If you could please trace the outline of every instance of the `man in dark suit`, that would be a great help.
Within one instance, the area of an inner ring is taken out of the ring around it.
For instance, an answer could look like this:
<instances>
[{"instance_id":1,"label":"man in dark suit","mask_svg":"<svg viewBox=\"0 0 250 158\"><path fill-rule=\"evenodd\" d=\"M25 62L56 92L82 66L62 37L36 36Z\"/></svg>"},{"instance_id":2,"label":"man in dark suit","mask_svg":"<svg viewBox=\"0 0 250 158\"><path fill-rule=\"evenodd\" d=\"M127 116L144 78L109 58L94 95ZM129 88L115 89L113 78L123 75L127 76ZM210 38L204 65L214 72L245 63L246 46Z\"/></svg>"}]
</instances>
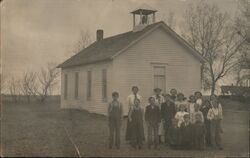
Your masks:
<instances>
[{"instance_id":1,"label":"man in dark suit","mask_svg":"<svg viewBox=\"0 0 250 158\"><path fill-rule=\"evenodd\" d=\"M175 105L171 100L171 96L169 94L165 94L167 95L164 95L165 99L165 101L166 102L162 103L161 108L161 117L164 123L165 137L165 144L168 145L169 145L168 137L167 137L170 126L171 128L173 118L174 118L176 111Z\"/></svg>"}]
</instances>

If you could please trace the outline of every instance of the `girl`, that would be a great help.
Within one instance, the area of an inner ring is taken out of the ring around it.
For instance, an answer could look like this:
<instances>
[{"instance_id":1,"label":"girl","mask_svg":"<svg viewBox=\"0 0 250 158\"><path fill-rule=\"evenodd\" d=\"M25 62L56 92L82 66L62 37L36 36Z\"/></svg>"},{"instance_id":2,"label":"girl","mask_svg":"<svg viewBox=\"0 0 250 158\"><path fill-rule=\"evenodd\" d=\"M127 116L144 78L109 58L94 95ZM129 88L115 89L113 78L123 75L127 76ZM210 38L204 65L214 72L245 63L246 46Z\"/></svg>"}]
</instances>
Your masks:
<instances>
[{"instance_id":1,"label":"girl","mask_svg":"<svg viewBox=\"0 0 250 158\"><path fill-rule=\"evenodd\" d=\"M136 99L140 100L141 103L142 100L141 99L142 97L138 94L139 90L140 89L136 86L133 86L131 90L132 90L132 93L128 96L127 101L128 99L128 109L131 110L132 110L135 104L134 103ZM126 135L126 140L129 141L130 141L131 136L131 132L130 128L131 130L131 125L129 121L127 122Z\"/></svg>"},{"instance_id":2,"label":"girl","mask_svg":"<svg viewBox=\"0 0 250 158\"><path fill-rule=\"evenodd\" d=\"M197 114L196 113L195 118L196 120L193 126L193 140L194 140L193 144L196 149L204 150L205 138L204 140L205 136L205 131L206 131L203 121L202 123L202 119L201 115Z\"/></svg>"},{"instance_id":3,"label":"girl","mask_svg":"<svg viewBox=\"0 0 250 158\"><path fill-rule=\"evenodd\" d=\"M213 148L217 148L216 147L221 150L223 149L221 145L221 133L223 132L221 126L221 120L223 119L222 108L220 103L218 102L217 97L216 95L211 95L210 98L211 103L212 107L208 112L207 119L210 120L210 128L211 140L211 144Z\"/></svg>"},{"instance_id":4,"label":"girl","mask_svg":"<svg viewBox=\"0 0 250 158\"><path fill-rule=\"evenodd\" d=\"M200 115L202 123L204 122L204 118L202 113L199 109L200 106L196 103L194 105L194 112L190 113L190 121L193 125L194 124L196 120L195 115Z\"/></svg>"},{"instance_id":5,"label":"girl","mask_svg":"<svg viewBox=\"0 0 250 158\"><path fill-rule=\"evenodd\" d=\"M170 91L171 97L171 101L174 102L176 101L176 96L177 98L176 94L177 96L177 90L175 89L171 89Z\"/></svg>"},{"instance_id":6,"label":"girl","mask_svg":"<svg viewBox=\"0 0 250 158\"><path fill-rule=\"evenodd\" d=\"M202 93L198 91L194 93L196 99L196 103L200 106L200 109L203 103L202 97Z\"/></svg>"},{"instance_id":7,"label":"girl","mask_svg":"<svg viewBox=\"0 0 250 158\"><path fill-rule=\"evenodd\" d=\"M180 127L181 123L185 122L184 121L184 115L189 113L187 112L185 112L186 106L186 104L180 104L180 111L177 112L175 116L175 119L179 120L178 121L178 127Z\"/></svg>"},{"instance_id":8,"label":"girl","mask_svg":"<svg viewBox=\"0 0 250 158\"><path fill-rule=\"evenodd\" d=\"M194 95L192 95L189 97L188 110L186 110L190 113L193 113L194 111L194 107L196 100Z\"/></svg>"},{"instance_id":9,"label":"girl","mask_svg":"<svg viewBox=\"0 0 250 158\"><path fill-rule=\"evenodd\" d=\"M169 142L169 146L174 149L179 149L180 145L180 130L178 126L178 120L173 118L172 121L172 123L169 129L169 133L168 131L167 135Z\"/></svg>"},{"instance_id":10,"label":"girl","mask_svg":"<svg viewBox=\"0 0 250 158\"><path fill-rule=\"evenodd\" d=\"M185 108L184 106L185 109L183 110L187 111L187 104L185 100L184 94L182 93L178 93L177 96L177 100L175 102L176 107L176 111L179 111L180 110L180 106L179 108L180 104L185 104Z\"/></svg>"}]
</instances>

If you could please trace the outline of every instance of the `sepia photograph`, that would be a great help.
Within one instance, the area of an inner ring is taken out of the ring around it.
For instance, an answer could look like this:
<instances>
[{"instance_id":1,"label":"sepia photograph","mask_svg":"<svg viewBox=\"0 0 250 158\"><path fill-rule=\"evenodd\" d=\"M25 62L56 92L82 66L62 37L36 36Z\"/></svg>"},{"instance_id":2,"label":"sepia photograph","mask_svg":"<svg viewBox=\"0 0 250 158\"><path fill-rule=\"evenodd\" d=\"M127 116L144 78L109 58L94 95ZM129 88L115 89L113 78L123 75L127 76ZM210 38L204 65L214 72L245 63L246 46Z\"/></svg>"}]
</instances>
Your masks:
<instances>
[{"instance_id":1,"label":"sepia photograph","mask_svg":"<svg viewBox=\"0 0 250 158\"><path fill-rule=\"evenodd\" d=\"M213 158L240 157L249 157L249 132L250 80L250 0L0 0L0 106L0 157L176 157Z\"/></svg>"}]
</instances>

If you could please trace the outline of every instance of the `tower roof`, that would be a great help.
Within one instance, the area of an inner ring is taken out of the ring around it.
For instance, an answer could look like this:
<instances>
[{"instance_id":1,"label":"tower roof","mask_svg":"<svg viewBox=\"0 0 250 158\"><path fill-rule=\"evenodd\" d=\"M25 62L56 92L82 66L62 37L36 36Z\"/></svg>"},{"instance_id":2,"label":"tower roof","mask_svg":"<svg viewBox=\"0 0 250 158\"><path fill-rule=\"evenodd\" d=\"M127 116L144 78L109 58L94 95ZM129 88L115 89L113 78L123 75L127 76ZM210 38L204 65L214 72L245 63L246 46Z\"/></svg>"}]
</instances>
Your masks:
<instances>
[{"instance_id":1,"label":"tower roof","mask_svg":"<svg viewBox=\"0 0 250 158\"><path fill-rule=\"evenodd\" d=\"M146 4L142 4L142 5L132 11L131 13L136 14L140 14L141 13L145 15L152 14L152 13L157 12L157 10Z\"/></svg>"}]
</instances>

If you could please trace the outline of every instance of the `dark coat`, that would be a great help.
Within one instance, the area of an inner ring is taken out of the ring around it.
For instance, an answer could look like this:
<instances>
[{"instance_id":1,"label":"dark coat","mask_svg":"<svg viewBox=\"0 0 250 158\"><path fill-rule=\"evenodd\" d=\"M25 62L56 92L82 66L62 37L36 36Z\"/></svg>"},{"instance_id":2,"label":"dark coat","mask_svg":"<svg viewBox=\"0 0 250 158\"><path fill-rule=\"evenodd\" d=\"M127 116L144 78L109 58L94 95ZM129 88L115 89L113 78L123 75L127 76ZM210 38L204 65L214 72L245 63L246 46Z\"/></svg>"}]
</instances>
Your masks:
<instances>
[{"instance_id":1,"label":"dark coat","mask_svg":"<svg viewBox=\"0 0 250 158\"><path fill-rule=\"evenodd\" d=\"M170 126L172 121L172 120L174 117L176 113L176 111L175 104L173 102L169 101L170 102L166 102L162 103L161 108L161 116L163 120L164 118L165 123L169 124Z\"/></svg>"},{"instance_id":2,"label":"dark coat","mask_svg":"<svg viewBox=\"0 0 250 158\"><path fill-rule=\"evenodd\" d=\"M193 140L193 135L192 131L193 133L192 128L193 128L190 122L188 125L185 125L185 122L183 122L180 127L180 139L181 145L185 148L189 148L191 147L193 143L192 144Z\"/></svg>"},{"instance_id":3,"label":"dark coat","mask_svg":"<svg viewBox=\"0 0 250 158\"><path fill-rule=\"evenodd\" d=\"M180 145L180 130L177 126L175 127L172 125L169 129L169 133L168 131L167 136L169 141L169 145L172 146L176 146Z\"/></svg>"},{"instance_id":4,"label":"dark coat","mask_svg":"<svg viewBox=\"0 0 250 158\"><path fill-rule=\"evenodd\" d=\"M146 107L145 116L145 121L151 125L158 125L156 124L160 123L161 119L160 114L160 110L158 106L154 106L153 109L151 105L149 105Z\"/></svg>"}]
</instances>

